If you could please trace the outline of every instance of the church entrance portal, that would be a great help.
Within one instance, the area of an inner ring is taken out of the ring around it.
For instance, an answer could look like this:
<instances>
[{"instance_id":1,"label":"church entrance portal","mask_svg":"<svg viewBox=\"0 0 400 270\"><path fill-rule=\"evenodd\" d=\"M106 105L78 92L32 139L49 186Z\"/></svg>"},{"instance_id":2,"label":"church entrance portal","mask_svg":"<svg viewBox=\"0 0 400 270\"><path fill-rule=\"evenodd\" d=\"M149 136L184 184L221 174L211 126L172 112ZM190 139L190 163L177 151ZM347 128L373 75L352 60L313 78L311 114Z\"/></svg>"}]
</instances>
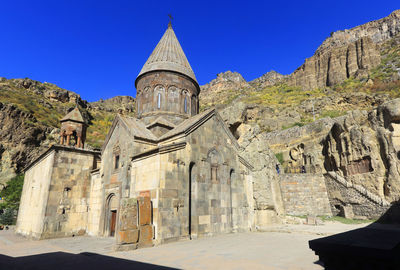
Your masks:
<instances>
[{"instance_id":1,"label":"church entrance portal","mask_svg":"<svg viewBox=\"0 0 400 270\"><path fill-rule=\"evenodd\" d=\"M117 219L117 216L118 202L116 197L115 194L112 194L108 196L107 203L105 219L105 235L108 236L113 236L115 235Z\"/></svg>"},{"instance_id":2,"label":"church entrance portal","mask_svg":"<svg viewBox=\"0 0 400 270\"><path fill-rule=\"evenodd\" d=\"M111 210L111 214L110 229L110 236L114 236L115 234L115 229L116 219L117 211L115 210Z\"/></svg>"}]
</instances>

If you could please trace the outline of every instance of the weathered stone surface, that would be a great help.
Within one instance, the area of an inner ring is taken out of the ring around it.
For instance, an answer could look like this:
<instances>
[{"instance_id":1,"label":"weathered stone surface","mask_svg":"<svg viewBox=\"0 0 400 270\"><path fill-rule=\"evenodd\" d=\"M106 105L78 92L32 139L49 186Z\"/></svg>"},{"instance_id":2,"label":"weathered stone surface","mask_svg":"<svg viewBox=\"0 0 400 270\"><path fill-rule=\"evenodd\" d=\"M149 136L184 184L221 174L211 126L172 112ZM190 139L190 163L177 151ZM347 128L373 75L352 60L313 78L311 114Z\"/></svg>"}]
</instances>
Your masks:
<instances>
[{"instance_id":1,"label":"weathered stone surface","mask_svg":"<svg viewBox=\"0 0 400 270\"><path fill-rule=\"evenodd\" d=\"M145 74L139 78L136 85L138 90L136 99L137 101L137 114L139 118L142 118L146 125L150 124L160 116L172 123L177 124L199 112L198 104L199 94L199 87L196 82L189 80L186 76L172 72L164 71L160 72ZM186 101L186 108L185 105L185 99Z\"/></svg>"},{"instance_id":2,"label":"weathered stone surface","mask_svg":"<svg viewBox=\"0 0 400 270\"><path fill-rule=\"evenodd\" d=\"M272 71L266 73L260 77L253 80L249 82L250 85L257 88L260 87L270 86L283 81L288 77L287 75L283 75L277 72L272 70Z\"/></svg>"},{"instance_id":3,"label":"weathered stone surface","mask_svg":"<svg viewBox=\"0 0 400 270\"><path fill-rule=\"evenodd\" d=\"M150 225L151 223L151 202L149 197L139 197L138 201L139 205L139 224L141 227L141 229L143 225Z\"/></svg>"},{"instance_id":4,"label":"weathered stone surface","mask_svg":"<svg viewBox=\"0 0 400 270\"><path fill-rule=\"evenodd\" d=\"M45 149L37 147L46 140L46 133L49 132L46 128L42 128L36 125L30 124L36 122L35 117L30 113L25 112L19 109L15 106L11 104L6 104L0 103L0 167L0 184L4 184L19 172L36 156Z\"/></svg>"},{"instance_id":5,"label":"weathered stone surface","mask_svg":"<svg viewBox=\"0 0 400 270\"><path fill-rule=\"evenodd\" d=\"M218 98L220 100L226 100L230 98L237 91L241 91L242 89L250 87L250 86L242 76L242 75L237 72L228 71L217 74L217 78L211 81L207 84L201 86L201 90L200 95L201 104L205 105L210 104L220 104L214 99Z\"/></svg>"},{"instance_id":6,"label":"weathered stone surface","mask_svg":"<svg viewBox=\"0 0 400 270\"><path fill-rule=\"evenodd\" d=\"M269 145L271 149L274 153L282 156L282 161L283 161L281 170L287 173L301 173L303 169L307 173L324 173L324 159L322 152L323 147L322 142L330 131L335 121L329 118L325 118L301 127L296 126L292 128L280 131L276 131L264 134L263 136L265 143Z\"/></svg>"},{"instance_id":7,"label":"weathered stone surface","mask_svg":"<svg viewBox=\"0 0 400 270\"><path fill-rule=\"evenodd\" d=\"M290 75L288 79L289 84L300 86L305 89L329 86L342 82L346 79L352 77L360 78L368 76L367 72L380 63L379 44L391 38L400 32L400 10L397 10L385 18L367 23L348 30L333 32L330 37L325 40L312 57L306 59L305 63Z\"/></svg>"},{"instance_id":8,"label":"weathered stone surface","mask_svg":"<svg viewBox=\"0 0 400 270\"><path fill-rule=\"evenodd\" d=\"M280 177L280 185L286 214L301 216L305 215L320 216L332 216L331 209L324 178L322 174L282 174Z\"/></svg>"},{"instance_id":9,"label":"weathered stone surface","mask_svg":"<svg viewBox=\"0 0 400 270\"><path fill-rule=\"evenodd\" d=\"M137 215L138 211L137 208L138 202L136 198L130 198L128 199L122 199L120 204L120 208L119 221L120 219L119 230L121 231L132 230L136 230L138 227L138 219Z\"/></svg>"},{"instance_id":10,"label":"weathered stone surface","mask_svg":"<svg viewBox=\"0 0 400 270\"><path fill-rule=\"evenodd\" d=\"M277 216L274 218L274 222L280 222L280 216L285 213L279 185L279 178L275 166L279 163L274 154L265 142L264 138L265 134L261 134L257 136L241 142L241 146L245 149L240 153L254 168L252 173L253 181L253 185L254 209L259 211L268 210L274 210ZM263 223L258 225L264 225Z\"/></svg>"},{"instance_id":11,"label":"weathered stone surface","mask_svg":"<svg viewBox=\"0 0 400 270\"><path fill-rule=\"evenodd\" d=\"M61 146L53 146L40 158L30 165L26 172L18 218L17 223L16 232L23 235L35 238L48 238L61 237L86 234L89 207L90 185L90 171L100 153L91 151Z\"/></svg>"},{"instance_id":12,"label":"weathered stone surface","mask_svg":"<svg viewBox=\"0 0 400 270\"><path fill-rule=\"evenodd\" d=\"M139 230L137 229L135 230L130 230L118 231L116 240L117 244L130 244L137 243L139 238Z\"/></svg>"},{"instance_id":13,"label":"weathered stone surface","mask_svg":"<svg viewBox=\"0 0 400 270\"><path fill-rule=\"evenodd\" d=\"M139 246L141 247L152 246L153 244L153 240L152 242L153 236L153 226L151 225L142 225L141 227L140 225Z\"/></svg>"},{"instance_id":14,"label":"weathered stone surface","mask_svg":"<svg viewBox=\"0 0 400 270\"><path fill-rule=\"evenodd\" d=\"M362 37L360 39L342 47L334 47L328 50L319 50L310 58L306 59L305 63L301 66L289 76L288 82L290 85L299 86L305 89L321 88L341 83L346 79L352 77L360 78L368 76L368 71L379 64L380 64L380 55L378 45L374 43L370 37Z\"/></svg>"},{"instance_id":15,"label":"weathered stone surface","mask_svg":"<svg viewBox=\"0 0 400 270\"><path fill-rule=\"evenodd\" d=\"M135 106L136 99L132 97L128 96L117 96L109 99L105 99L105 100L102 99L98 101L88 103L88 109L93 110L112 112L118 113L122 114L135 112L135 110L136 104Z\"/></svg>"}]
</instances>

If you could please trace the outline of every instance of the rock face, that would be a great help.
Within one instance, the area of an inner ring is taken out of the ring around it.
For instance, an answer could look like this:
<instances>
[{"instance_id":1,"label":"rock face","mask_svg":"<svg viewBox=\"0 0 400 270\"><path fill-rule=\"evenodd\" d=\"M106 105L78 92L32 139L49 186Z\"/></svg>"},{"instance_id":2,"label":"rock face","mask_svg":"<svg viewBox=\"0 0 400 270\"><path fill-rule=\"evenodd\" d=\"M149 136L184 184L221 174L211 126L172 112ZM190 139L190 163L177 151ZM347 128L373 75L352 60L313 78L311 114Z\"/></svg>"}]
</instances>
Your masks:
<instances>
[{"instance_id":1,"label":"rock face","mask_svg":"<svg viewBox=\"0 0 400 270\"><path fill-rule=\"evenodd\" d=\"M16 175L16 173L25 167L29 161L44 149L39 147L46 139L46 134L53 133L45 127L40 127L30 124L37 121L30 113L21 111L15 105L0 103L0 184L3 184L11 178Z\"/></svg>"},{"instance_id":2,"label":"rock face","mask_svg":"<svg viewBox=\"0 0 400 270\"><path fill-rule=\"evenodd\" d=\"M208 84L201 86L201 90L203 94L206 94L212 87L214 92L220 92L227 89L236 89L240 88L247 87L249 86L245 79L244 79L240 73L236 72L235 72L228 71L217 74L217 78L208 83Z\"/></svg>"},{"instance_id":3,"label":"rock face","mask_svg":"<svg viewBox=\"0 0 400 270\"><path fill-rule=\"evenodd\" d=\"M66 90L59 87L54 84L46 82L44 83L26 78L24 79L10 79L9 82L13 83L18 88L24 88L38 95L42 95L51 101L57 101L65 103L69 102L74 103L81 104L79 105L85 106L86 102L81 99L80 95L77 94L71 91Z\"/></svg>"},{"instance_id":4,"label":"rock face","mask_svg":"<svg viewBox=\"0 0 400 270\"><path fill-rule=\"evenodd\" d=\"M129 112L134 112L135 110L135 100L133 97L127 96L117 96L112 98L104 100L100 100L95 102L90 102L87 107L91 110L95 110L111 112L119 113L121 114Z\"/></svg>"},{"instance_id":5,"label":"rock face","mask_svg":"<svg viewBox=\"0 0 400 270\"><path fill-rule=\"evenodd\" d=\"M324 143L325 167L327 171L334 171L340 174L349 182L356 185L361 185L371 192L390 202L400 200L400 110L400 99L396 99L383 104L376 109L369 113L356 111L338 119L332 128Z\"/></svg>"},{"instance_id":6,"label":"rock face","mask_svg":"<svg viewBox=\"0 0 400 270\"><path fill-rule=\"evenodd\" d=\"M368 77L368 71L372 68L380 64L380 54L379 47L381 43L391 38L400 33L400 10L396 10L387 17L355 27L349 30L339 31L332 33L330 37L326 39L316 51L314 55L306 60L304 64L291 74L288 79L289 84L302 87L304 89L322 88L328 86L332 86L342 82L346 79L352 77L359 78Z\"/></svg>"},{"instance_id":7,"label":"rock face","mask_svg":"<svg viewBox=\"0 0 400 270\"><path fill-rule=\"evenodd\" d=\"M272 71L266 73L260 77L253 80L248 83L254 87L261 87L270 86L275 84L281 82L288 77L287 75L283 75L277 72L272 70Z\"/></svg>"},{"instance_id":8,"label":"rock face","mask_svg":"<svg viewBox=\"0 0 400 270\"><path fill-rule=\"evenodd\" d=\"M217 74L217 78L213 80L207 84L200 86L200 90L201 88L199 99L202 104L206 106L212 104L220 104L214 99L218 99L220 101L227 101L231 99L231 97L236 95L241 92L242 89L250 87L242 75L237 72L226 71L222 73Z\"/></svg>"},{"instance_id":9,"label":"rock face","mask_svg":"<svg viewBox=\"0 0 400 270\"><path fill-rule=\"evenodd\" d=\"M344 46L355 42L361 38L366 37L370 37L374 43L378 43L382 42L391 38L400 32L400 10L395 10L388 16L384 18L366 23L348 30L338 31L332 33L330 37L325 40L317 50L317 53L327 49Z\"/></svg>"},{"instance_id":10,"label":"rock face","mask_svg":"<svg viewBox=\"0 0 400 270\"><path fill-rule=\"evenodd\" d=\"M277 174L275 166L279 160L281 173L290 174L288 182L293 183L292 179L302 178L297 174L302 173L313 175L325 175L330 200L333 214L342 214L352 218L360 216L371 218L376 218L382 215L388 208L389 203L399 201L400 195L400 98L384 102L388 97L375 99L365 94L360 96L356 94L346 98L349 105L354 100L369 103L364 108L372 107L371 100L381 105L371 111L361 110L353 110L342 116L332 119L328 117L316 121L304 126L295 126L288 129L271 132L266 132L253 120L263 109L257 106L253 107L241 102L237 102L223 109L220 114L244 149L243 156L255 167L255 194L256 206L261 210L270 209L271 205L283 205L278 203L283 201L286 209L293 202L294 194L284 194L279 198L273 198L268 196L274 188L279 189L279 183L282 189L282 181ZM262 158L251 158L255 153L262 153ZM271 194L279 194L278 191ZM326 207L320 210L326 211ZM300 182L309 183L305 180ZM274 209L279 213L279 209Z\"/></svg>"},{"instance_id":11,"label":"rock face","mask_svg":"<svg viewBox=\"0 0 400 270\"><path fill-rule=\"evenodd\" d=\"M378 45L372 41L371 37L363 37L356 41L347 45L340 47L333 47L329 49L317 51L312 57L306 59L305 63L290 75L288 82L290 85L299 86L305 89L323 88L327 86L331 86L338 84L351 77L360 78L367 77L370 69L380 64L380 54Z\"/></svg>"},{"instance_id":12,"label":"rock face","mask_svg":"<svg viewBox=\"0 0 400 270\"><path fill-rule=\"evenodd\" d=\"M336 93L332 91L329 95L312 99L305 100L296 106L277 107L247 104L244 101L236 100L221 110L221 115L238 139L243 132L241 124L248 124L257 123L262 131L274 131L296 125L300 125L302 118L306 115L312 119L314 113L317 118L321 117L323 111L344 112L348 110L353 110L362 109L369 110L381 104L390 99L387 94L368 94L360 92L350 93Z\"/></svg>"},{"instance_id":13,"label":"rock face","mask_svg":"<svg viewBox=\"0 0 400 270\"><path fill-rule=\"evenodd\" d=\"M78 104L81 109L85 119L89 121L89 130L91 130L92 142L96 139L106 135L108 124L110 125L115 113L132 114L135 110L135 102L133 97L115 97L108 100L90 103L82 99L78 94L61 88L51 83L44 83L26 78L27 79L8 79L0 77L0 190L5 183L17 173L21 173L24 167L28 164L40 153L45 150L52 144L59 141L59 119ZM101 134L95 133L101 130ZM91 147L90 142L87 147Z\"/></svg>"},{"instance_id":14,"label":"rock face","mask_svg":"<svg viewBox=\"0 0 400 270\"><path fill-rule=\"evenodd\" d=\"M324 118L302 127L296 126L292 128L280 131L276 131L263 134L264 142L269 145L273 152L281 157L281 169L286 173L324 173L324 156L322 156L323 142L333 126L334 122L331 118Z\"/></svg>"},{"instance_id":15,"label":"rock face","mask_svg":"<svg viewBox=\"0 0 400 270\"><path fill-rule=\"evenodd\" d=\"M282 215L285 213L279 183L279 178L275 166L278 162L274 154L265 142L261 134L255 136L249 135L258 133L252 128L248 127L250 130L246 133L247 137L239 139L240 146L244 149L241 154L254 168L252 172L253 180L253 187L254 191L253 195L255 204L256 224L260 224L267 225L267 221L275 223L279 223L282 219Z\"/></svg>"}]
</instances>

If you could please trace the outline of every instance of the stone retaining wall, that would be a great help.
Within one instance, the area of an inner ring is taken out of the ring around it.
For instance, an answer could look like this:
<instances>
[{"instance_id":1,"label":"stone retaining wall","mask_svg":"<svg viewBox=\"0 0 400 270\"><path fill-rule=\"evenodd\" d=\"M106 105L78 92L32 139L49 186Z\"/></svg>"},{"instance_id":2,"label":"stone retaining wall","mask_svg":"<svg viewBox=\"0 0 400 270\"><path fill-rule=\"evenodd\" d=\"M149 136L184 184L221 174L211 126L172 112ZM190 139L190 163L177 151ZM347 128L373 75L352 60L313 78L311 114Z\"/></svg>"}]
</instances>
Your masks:
<instances>
[{"instance_id":1,"label":"stone retaining wall","mask_svg":"<svg viewBox=\"0 0 400 270\"><path fill-rule=\"evenodd\" d=\"M322 174L282 174L280 177L280 183L286 214L293 215L326 215L331 216L332 214L324 178Z\"/></svg>"}]
</instances>

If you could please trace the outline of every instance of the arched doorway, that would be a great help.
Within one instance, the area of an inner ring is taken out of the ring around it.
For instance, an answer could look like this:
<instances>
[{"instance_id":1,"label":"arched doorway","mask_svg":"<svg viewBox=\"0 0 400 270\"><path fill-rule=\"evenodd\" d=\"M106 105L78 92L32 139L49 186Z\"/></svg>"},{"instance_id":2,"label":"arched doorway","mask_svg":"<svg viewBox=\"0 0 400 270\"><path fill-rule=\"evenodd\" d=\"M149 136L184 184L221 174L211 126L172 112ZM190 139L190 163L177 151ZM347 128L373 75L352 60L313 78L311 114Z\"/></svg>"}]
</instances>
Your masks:
<instances>
[{"instance_id":1,"label":"arched doorway","mask_svg":"<svg viewBox=\"0 0 400 270\"><path fill-rule=\"evenodd\" d=\"M105 223L106 227L105 234L108 236L114 236L115 234L116 229L117 213L118 205L118 201L115 195L116 194L110 194L107 199L107 203L105 219L106 221Z\"/></svg>"}]
</instances>

